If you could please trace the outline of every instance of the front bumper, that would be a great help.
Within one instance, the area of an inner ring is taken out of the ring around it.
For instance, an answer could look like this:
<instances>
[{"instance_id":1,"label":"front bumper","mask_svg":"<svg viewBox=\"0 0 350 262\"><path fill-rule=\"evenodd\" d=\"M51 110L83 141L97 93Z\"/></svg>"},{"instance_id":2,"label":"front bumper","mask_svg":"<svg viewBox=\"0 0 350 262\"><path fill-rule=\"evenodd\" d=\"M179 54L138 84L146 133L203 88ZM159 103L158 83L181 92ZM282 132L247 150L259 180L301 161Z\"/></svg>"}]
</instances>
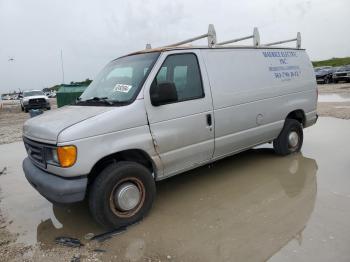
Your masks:
<instances>
[{"instance_id":1,"label":"front bumper","mask_svg":"<svg viewBox=\"0 0 350 262\"><path fill-rule=\"evenodd\" d=\"M23 160L23 169L26 177L30 184L43 196L51 202L54 203L68 204L82 201L85 197L87 185L88 180L87 177L81 177L73 179L69 179L56 176L42 170L35 166L28 157Z\"/></svg>"},{"instance_id":2,"label":"front bumper","mask_svg":"<svg viewBox=\"0 0 350 262\"><path fill-rule=\"evenodd\" d=\"M43 103L41 104L27 104L23 105L24 108L29 110L32 109L41 109L50 108L50 103Z\"/></svg>"}]
</instances>

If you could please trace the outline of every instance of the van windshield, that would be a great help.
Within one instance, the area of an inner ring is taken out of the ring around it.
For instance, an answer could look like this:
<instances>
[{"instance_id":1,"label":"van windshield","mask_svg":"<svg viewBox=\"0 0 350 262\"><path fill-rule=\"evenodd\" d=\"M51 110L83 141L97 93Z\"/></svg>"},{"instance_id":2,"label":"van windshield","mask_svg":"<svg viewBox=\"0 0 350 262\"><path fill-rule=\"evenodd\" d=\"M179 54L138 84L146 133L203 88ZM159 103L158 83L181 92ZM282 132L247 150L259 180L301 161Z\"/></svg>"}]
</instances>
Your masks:
<instances>
[{"instance_id":1,"label":"van windshield","mask_svg":"<svg viewBox=\"0 0 350 262\"><path fill-rule=\"evenodd\" d=\"M122 57L111 62L100 72L96 78L83 93L78 100L76 104L81 105L88 104L101 105L126 104L132 102L136 97L140 89L152 68L160 53L158 52L141 54Z\"/></svg>"}]
</instances>

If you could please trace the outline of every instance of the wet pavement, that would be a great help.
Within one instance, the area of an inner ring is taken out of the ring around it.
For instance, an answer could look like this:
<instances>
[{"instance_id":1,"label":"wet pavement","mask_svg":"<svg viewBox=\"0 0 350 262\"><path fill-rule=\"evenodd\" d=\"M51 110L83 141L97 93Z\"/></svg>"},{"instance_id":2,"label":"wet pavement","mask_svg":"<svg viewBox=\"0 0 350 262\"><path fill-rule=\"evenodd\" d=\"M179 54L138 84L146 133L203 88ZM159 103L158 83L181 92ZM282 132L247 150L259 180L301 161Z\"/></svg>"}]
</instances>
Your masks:
<instances>
[{"instance_id":1,"label":"wet pavement","mask_svg":"<svg viewBox=\"0 0 350 262\"><path fill-rule=\"evenodd\" d=\"M341 93L337 94L319 94L318 98L318 102L349 102L350 100L350 94L346 93Z\"/></svg>"},{"instance_id":2,"label":"wet pavement","mask_svg":"<svg viewBox=\"0 0 350 262\"><path fill-rule=\"evenodd\" d=\"M349 152L350 138L350 121L331 118L320 118L316 125L305 130L304 145L301 153L285 157L280 157L274 154L270 145L264 145L257 148L157 183L157 198L149 215L140 223L131 227L125 232L96 246L106 251L99 255L100 260L133 261L234 261L331 261L350 261L350 156ZM55 246L54 239L59 236L68 236L78 238L84 243L90 242L84 238L89 233L97 234L104 231L90 217L85 203L63 208L54 206L39 195L25 180L21 167L21 162L25 155L23 144L19 142L0 146L0 170L6 165L7 170L5 175L0 176L1 201L0 207L9 222L7 227L10 232L18 234L17 242L29 244L42 243L41 250L49 252Z\"/></svg>"}]
</instances>

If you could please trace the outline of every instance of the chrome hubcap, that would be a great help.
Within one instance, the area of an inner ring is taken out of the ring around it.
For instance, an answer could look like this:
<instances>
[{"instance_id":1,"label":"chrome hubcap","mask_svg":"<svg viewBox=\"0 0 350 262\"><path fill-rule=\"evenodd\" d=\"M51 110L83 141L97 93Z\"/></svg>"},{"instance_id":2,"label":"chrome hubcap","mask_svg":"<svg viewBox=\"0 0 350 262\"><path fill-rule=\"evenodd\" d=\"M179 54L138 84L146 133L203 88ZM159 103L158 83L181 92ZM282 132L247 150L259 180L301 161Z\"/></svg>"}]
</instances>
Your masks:
<instances>
[{"instance_id":1,"label":"chrome hubcap","mask_svg":"<svg viewBox=\"0 0 350 262\"><path fill-rule=\"evenodd\" d=\"M138 188L135 184L128 182L121 184L117 190L114 196L114 201L118 209L124 211L128 211L134 209L139 203L141 198L141 194Z\"/></svg>"},{"instance_id":2,"label":"chrome hubcap","mask_svg":"<svg viewBox=\"0 0 350 262\"><path fill-rule=\"evenodd\" d=\"M299 141L299 137L297 132L293 131L289 134L288 139L288 144L290 148L294 148L298 145Z\"/></svg>"}]
</instances>

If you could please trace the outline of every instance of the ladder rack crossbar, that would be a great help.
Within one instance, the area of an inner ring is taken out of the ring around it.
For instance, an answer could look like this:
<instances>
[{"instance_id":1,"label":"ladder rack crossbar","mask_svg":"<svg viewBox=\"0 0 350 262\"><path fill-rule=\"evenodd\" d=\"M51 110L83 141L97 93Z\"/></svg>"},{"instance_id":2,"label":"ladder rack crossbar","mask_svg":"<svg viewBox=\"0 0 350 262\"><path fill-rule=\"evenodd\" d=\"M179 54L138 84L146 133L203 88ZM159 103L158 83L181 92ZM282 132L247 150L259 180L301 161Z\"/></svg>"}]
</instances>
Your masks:
<instances>
[{"instance_id":1,"label":"ladder rack crossbar","mask_svg":"<svg viewBox=\"0 0 350 262\"><path fill-rule=\"evenodd\" d=\"M216 34L214 26L215 25L209 24L208 28L208 32L205 34L200 35L195 37L184 40L176 43L165 46L166 47L174 47L189 43L200 39L207 38L208 42L208 47L213 48L216 43Z\"/></svg>"},{"instance_id":2,"label":"ladder rack crossbar","mask_svg":"<svg viewBox=\"0 0 350 262\"><path fill-rule=\"evenodd\" d=\"M269 46L281 44L291 42L297 41L297 38L295 38L291 39L285 40L273 42L266 44L262 45L265 46Z\"/></svg>"},{"instance_id":3,"label":"ladder rack crossbar","mask_svg":"<svg viewBox=\"0 0 350 262\"><path fill-rule=\"evenodd\" d=\"M201 39L205 38L209 35L208 34L205 34L195 37L184 40L173 44L167 45L167 47L172 47L181 45L185 44Z\"/></svg>"},{"instance_id":4,"label":"ladder rack crossbar","mask_svg":"<svg viewBox=\"0 0 350 262\"><path fill-rule=\"evenodd\" d=\"M254 37L254 35L250 35L250 36L243 37L235 39L225 41L215 44L218 45L223 45L231 43L233 43L249 39Z\"/></svg>"},{"instance_id":5,"label":"ladder rack crossbar","mask_svg":"<svg viewBox=\"0 0 350 262\"><path fill-rule=\"evenodd\" d=\"M296 46L299 50L301 47L301 35L299 31L296 38L290 39L279 41L269 43L261 45L264 46L270 46L277 45L285 43L294 42L296 42Z\"/></svg>"}]
</instances>

